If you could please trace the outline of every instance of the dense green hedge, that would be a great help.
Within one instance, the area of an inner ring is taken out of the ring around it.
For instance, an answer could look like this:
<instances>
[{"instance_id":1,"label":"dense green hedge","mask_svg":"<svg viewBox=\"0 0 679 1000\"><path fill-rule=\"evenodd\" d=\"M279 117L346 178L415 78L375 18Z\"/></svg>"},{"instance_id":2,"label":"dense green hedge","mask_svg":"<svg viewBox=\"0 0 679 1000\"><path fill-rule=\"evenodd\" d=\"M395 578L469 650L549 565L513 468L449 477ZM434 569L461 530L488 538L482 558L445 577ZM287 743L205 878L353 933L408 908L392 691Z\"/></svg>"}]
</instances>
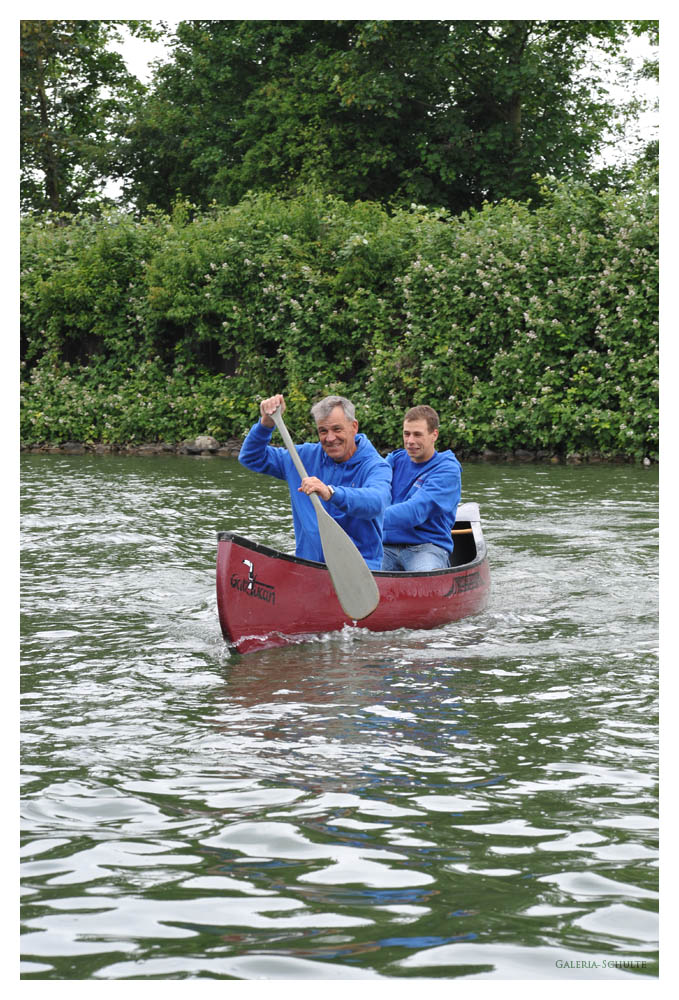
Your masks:
<instances>
[{"instance_id":1,"label":"dense green hedge","mask_svg":"<svg viewBox=\"0 0 679 1000\"><path fill-rule=\"evenodd\" d=\"M584 185L546 185L542 206L502 203L456 218L419 207L390 213L374 203L349 204L312 193L290 201L263 194L202 215L180 204L170 218L158 212L140 221L120 214L103 219L25 220L22 233L22 439L23 443L176 441L205 432L223 440L243 433L257 416L256 397L282 390L288 398L290 426L299 437L311 432L309 405L330 390L345 393L356 401L361 425L379 447L390 448L398 442L402 412L423 401L436 406L442 419L441 443L461 453L519 448L657 457L658 295L657 195L652 179L642 177L631 191L597 193Z\"/></svg>"}]
</instances>

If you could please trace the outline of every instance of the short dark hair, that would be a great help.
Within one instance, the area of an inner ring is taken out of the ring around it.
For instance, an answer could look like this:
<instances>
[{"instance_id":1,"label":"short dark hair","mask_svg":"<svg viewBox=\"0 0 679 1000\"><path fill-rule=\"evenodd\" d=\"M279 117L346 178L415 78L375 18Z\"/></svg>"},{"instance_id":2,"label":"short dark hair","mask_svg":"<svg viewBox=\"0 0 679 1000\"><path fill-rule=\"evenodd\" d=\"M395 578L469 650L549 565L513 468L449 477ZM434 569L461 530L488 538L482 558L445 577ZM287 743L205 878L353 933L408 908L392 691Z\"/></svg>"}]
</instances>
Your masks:
<instances>
[{"instance_id":1,"label":"short dark hair","mask_svg":"<svg viewBox=\"0 0 679 1000\"><path fill-rule=\"evenodd\" d=\"M427 426L430 433L439 428L439 417L436 411L431 407L427 405L418 405L408 410L404 417L404 421L426 420Z\"/></svg>"}]
</instances>

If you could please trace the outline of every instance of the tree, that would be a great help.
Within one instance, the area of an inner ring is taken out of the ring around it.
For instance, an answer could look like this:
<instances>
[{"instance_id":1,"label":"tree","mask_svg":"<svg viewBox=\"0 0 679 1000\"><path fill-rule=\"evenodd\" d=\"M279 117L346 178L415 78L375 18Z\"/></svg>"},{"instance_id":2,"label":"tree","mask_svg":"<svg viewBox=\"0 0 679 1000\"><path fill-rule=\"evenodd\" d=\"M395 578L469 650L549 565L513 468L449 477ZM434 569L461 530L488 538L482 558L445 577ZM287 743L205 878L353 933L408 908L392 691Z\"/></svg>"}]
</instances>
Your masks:
<instances>
[{"instance_id":1,"label":"tree","mask_svg":"<svg viewBox=\"0 0 679 1000\"><path fill-rule=\"evenodd\" d=\"M121 55L108 47L111 40L122 40L121 26L126 26L133 35L154 38L159 34L147 21L33 21L21 21L20 84L21 116L20 121L21 205L24 211L77 211L102 190L107 180L117 174L118 143L116 136L122 129L126 105L132 94L141 92L142 86L127 69Z\"/></svg>"},{"instance_id":2,"label":"tree","mask_svg":"<svg viewBox=\"0 0 679 1000\"><path fill-rule=\"evenodd\" d=\"M505 197L524 199L538 195L534 174L583 177L604 141L614 105L590 56L597 48L613 55L620 52L631 30L653 34L655 22L528 20L498 21L183 21L178 25L172 62L160 68L148 98L137 109L127 147L128 192L142 207L151 201L167 209L178 193L203 206L211 200L235 204L247 190L293 190L309 183L346 198L443 206L455 212Z\"/></svg>"}]
</instances>

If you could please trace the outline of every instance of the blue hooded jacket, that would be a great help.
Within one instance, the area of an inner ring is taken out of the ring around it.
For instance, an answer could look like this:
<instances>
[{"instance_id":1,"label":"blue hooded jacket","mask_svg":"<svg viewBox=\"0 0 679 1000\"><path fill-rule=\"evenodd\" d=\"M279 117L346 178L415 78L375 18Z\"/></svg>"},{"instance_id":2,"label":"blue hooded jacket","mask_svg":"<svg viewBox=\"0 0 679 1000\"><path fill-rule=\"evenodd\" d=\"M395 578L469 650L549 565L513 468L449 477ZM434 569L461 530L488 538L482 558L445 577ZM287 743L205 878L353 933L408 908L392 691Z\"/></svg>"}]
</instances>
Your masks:
<instances>
[{"instance_id":1,"label":"blue hooded jacket","mask_svg":"<svg viewBox=\"0 0 679 1000\"><path fill-rule=\"evenodd\" d=\"M385 457L393 469L392 488L392 505L387 508L384 519L383 538L384 544L401 545L412 545L430 542L452 553L453 545L451 534L461 494L461 466L452 451L436 452L427 462L417 463L412 461L405 449L398 449Z\"/></svg>"},{"instance_id":2,"label":"blue hooded jacket","mask_svg":"<svg viewBox=\"0 0 679 1000\"><path fill-rule=\"evenodd\" d=\"M353 455L345 462L336 462L326 454L320 443L309 443L296 446L307 473L334 487L335 492L330 501L321 503L352 539L371 569L380 569L383 555L382 528L384 512L391 499L391 469L364 434L356 434L355 439L357 447ZM297 556L325 563L313 504L308 496L298 491L301 480L287 449L268 445L274 429L263 426L259 420L250 430L241 448L238 460L247 468L287 481L291 498Z\"/></svg>"}]
</instances>

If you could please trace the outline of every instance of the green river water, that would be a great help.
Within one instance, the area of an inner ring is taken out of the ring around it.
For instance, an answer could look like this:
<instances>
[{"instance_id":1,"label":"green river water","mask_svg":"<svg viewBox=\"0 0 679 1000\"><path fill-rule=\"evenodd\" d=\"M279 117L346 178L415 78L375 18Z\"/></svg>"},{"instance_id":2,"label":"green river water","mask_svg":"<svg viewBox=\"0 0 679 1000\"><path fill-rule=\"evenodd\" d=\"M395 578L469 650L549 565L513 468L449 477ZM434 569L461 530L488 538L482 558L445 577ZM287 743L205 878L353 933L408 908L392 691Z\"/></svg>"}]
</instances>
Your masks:
<instances>
[{"instance_id":1,"label":"green river water","mask_svg":"<svg viewBox=\"0 0 679 1000\"><path fill-rule=\"evenodd\" d=\"M245 470L232 458L23 455L21 462L22 979L504 980L651 979L658 975L657 645L658 469L626 466L465 465L462 498L479 502L489 553L493 589L489 608L478 616L439 629L372 634L357 628L282 649L231 657L220 634L214 586L217 530L231 530L291 552L292 528L286 485Z\"/></svg>"}]
</instances>

